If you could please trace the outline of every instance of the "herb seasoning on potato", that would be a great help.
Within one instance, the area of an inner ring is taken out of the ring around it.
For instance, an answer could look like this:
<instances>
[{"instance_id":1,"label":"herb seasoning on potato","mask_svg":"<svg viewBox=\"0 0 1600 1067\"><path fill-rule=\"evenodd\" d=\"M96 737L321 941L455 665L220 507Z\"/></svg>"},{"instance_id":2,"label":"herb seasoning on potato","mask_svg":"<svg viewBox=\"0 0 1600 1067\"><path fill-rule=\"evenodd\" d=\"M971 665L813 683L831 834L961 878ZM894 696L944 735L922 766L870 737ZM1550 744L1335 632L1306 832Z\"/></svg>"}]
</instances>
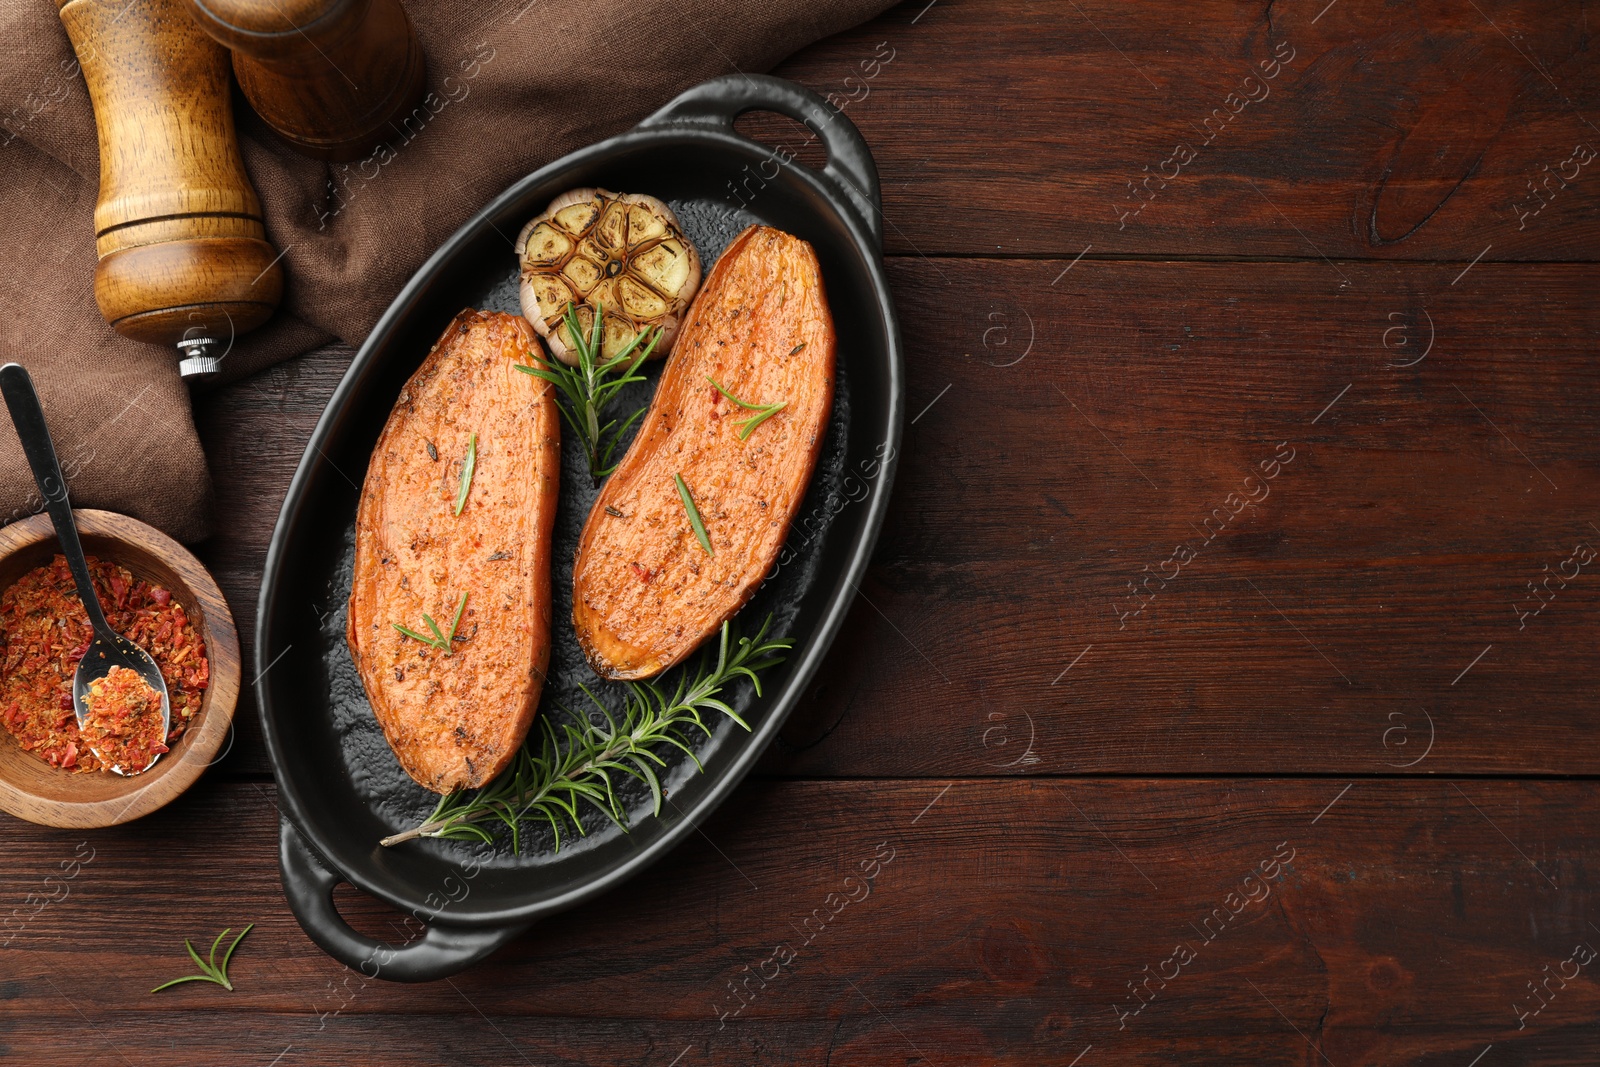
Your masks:
<instances>
[{"instance_id":1,"label":"herb seasoning on potato","mask_svg":"<svg viewBox=\"0 0 1600 1067\"><path fill-rule=\"evenodd\" d=\"M514 758L534 717L551 647L551 539L558 489L559 418L549 383L514 370L535 360L538 342L525 320L509 314L466 310L453 321L399 396L370 461L358 511L356 557L347 628L348 643L374 712L402 766L419 784L440 794L485 785Z\"/></svg>"},{"instance_id":2,"label":"herb seasoning on potato","mask_svg":"<svg viewBox=\"0 0 1600 1067\"><path fill-rule=\"evenodd\" d=\"M832 407L835 337L817 258L809 243L776 229L754 225L735 238L712 270L684 322L674 351L635 439L589 513L574 568L574 625L590 666L604 679L651 678L683 660L751 598L775 560L809 483Z\"/></svg>"}]
</instances>

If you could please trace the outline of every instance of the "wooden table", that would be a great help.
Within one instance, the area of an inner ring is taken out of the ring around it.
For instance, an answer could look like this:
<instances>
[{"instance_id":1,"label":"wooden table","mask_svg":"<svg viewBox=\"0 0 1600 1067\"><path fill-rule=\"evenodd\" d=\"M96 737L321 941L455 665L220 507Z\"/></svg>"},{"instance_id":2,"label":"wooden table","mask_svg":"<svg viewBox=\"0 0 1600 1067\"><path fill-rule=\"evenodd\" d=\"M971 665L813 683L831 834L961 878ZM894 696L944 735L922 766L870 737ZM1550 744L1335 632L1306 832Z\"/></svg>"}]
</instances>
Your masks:
<instances>
[{"instance_id":1,"label":"wooden table","mask_svg":"<svg viewBox=\"0 0 1600 1067\"><path fill-rule=\"evenodd\" d=\"M137 825L89 837L0 821L4 899L18 905L80 848L93 857L0 958L0 1060L20 1064L696 1064L1393 1064L1464 1067L1600 1062L1600 804L1594 793L1600 622L1596 238L1600 236L1600 84L1583 6L1496 0L1234 4L918 0L806 51L777 71L842 100L876 150L884 181L889 265L910 351L910 419L892 513L862 594L818 681L757 774L695 841L627 888L567 915L454 980L409 988L366 981L315 950L279 892L274 787L248 696L232 753L189 797ZM204 550L249 637L264 548L291 470L350 353L330 348L232 386L197 405L216 480L219 533ZM254 921L226 990L197 984L151 998L148 988L187 969L181 942ZM398 917L352 893L340 899L357 926L392 938ZM860 900L843 879L872 857L892 856Z\"/></svg>"}]
</instances>

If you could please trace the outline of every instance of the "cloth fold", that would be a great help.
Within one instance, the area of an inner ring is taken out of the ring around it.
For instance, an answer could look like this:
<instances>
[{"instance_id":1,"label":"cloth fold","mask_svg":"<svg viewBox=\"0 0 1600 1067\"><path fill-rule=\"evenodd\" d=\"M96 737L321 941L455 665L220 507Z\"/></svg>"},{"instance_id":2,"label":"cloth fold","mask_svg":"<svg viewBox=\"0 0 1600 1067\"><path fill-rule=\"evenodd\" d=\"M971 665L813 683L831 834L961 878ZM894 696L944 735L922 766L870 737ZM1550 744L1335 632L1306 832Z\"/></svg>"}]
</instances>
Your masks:
<instances>
[{"instance_id":1,"label":"cloth fold","mask_svg":"<svg viewBox=\"0 0 1600 1067\"><path fill-rule=\"evenodd\" d=\"M281 253L288 283L280 310L268 326L238 339L224 361L224 380L232 380L335 339L358 344L415 268L476 210L519 177L583 145L624 130L685 88L721 73L765 71L803 45L864 21L891 5L883 0L580 0L504 0L484 7L413 2L406 5L428 60L428 95L387 144L353 164L326 164L300 156L275 136L236 93L235 113L244 161L262 201L268 237ZM0 191L10 240L0 246L0 333L7 359L26 364L39 390L76 505L128 513L190 543L209 533L209 477L174 351L123 339L104 323L93 300L93 213L98 193L97 137L88 95L53 2L13 0L0 5L0 34L21 46L0 57ZM0 429L0 523L38 511L40 503L15 435ZM207 403L203 386L192 403Z\"/></svg>"}]
</instances>

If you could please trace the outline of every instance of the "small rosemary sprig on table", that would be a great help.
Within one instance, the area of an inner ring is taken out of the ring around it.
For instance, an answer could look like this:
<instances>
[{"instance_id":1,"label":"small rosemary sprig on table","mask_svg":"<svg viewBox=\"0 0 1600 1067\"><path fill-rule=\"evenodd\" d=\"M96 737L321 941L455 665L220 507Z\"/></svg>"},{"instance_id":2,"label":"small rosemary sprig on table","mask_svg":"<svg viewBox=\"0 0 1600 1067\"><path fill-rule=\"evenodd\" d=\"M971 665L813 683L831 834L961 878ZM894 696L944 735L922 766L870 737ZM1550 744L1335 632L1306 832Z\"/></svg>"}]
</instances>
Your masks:
<instances>
[{"instance_id":1,"label":"small rosemary sprig on table","mask_svg":"<svg viewBox=\"0 0 1600 1067\"><path fill-rule=\"evenodd\" d=\"M252 923L243 929L229 946L220 964L216 961L217 953L223 939L231 932L231 928L226 929L218 936L209 953L209 963L200 958L191 941L186 939L185 944L190 956L203 973L181 977L155 987L150 992L155 993L179 984L194 981L204 981L219 985L231 992L234 988L228 976L228 966L235 949L256 924Z\"/></svg>"},{"instance_id":2,"label":"small rosemary sprig on table","mask_svg":"<svg viewBox=\"0 0 1600 1067\"><path fill-rule=\"evenodd\" d=\"M468 596L467 592L463 592L460 597L449 634L445 635L432 617L424 612L422 619L431 632L432 636L427 636L407 627L397 623L392 624L395 629L406 636L429 645L447 655L452 654L452 642L457 632Z\"/></svg>"},{"instance_id":3,"label":"small rosemary sprig on table","mask_svg":"<svg viewBox=\"0 0 1600 1067\"><path fill-rule=\"evenodd\" d=\"M650 355L660 337L660 330L641 330L613 359L603 361L603 307L597 307L591 332L585 337L573 304L568 304L565 321L578 358L577 367L539 357L538 365L516 365L516 369L553 383L564 401L560 406L563 415L582 443L588 459L591 477L597 481L615 471L616 465L609 462L618 444L647 408L641 407L619 425L615 419L602 424L601 417L618 392L626 385L646 379L635 371Z\"/></svg>"},{"instance_id":4,"label":"small rosemary sprig on table","mask_svg":"<svg viewBox=\"0 0 1600 1067\"><path fill-rule=\"evenodd\" d=\"M707 649L692 676L683 671L670 693L660 681L630 682L623 710L618 715L583 686L601 721L582 715L577 723L554 724L549 716L541 716L540 741L528 740L508 772L476 793L446 795L422 824L380 841L386 847L419 838L474 839L493 844L493 837L479 824L498 821L509 829L514 850L520 852L520 823L525 817L542 818L551 826L559 851L563 826L574 826L582 834L581 805L585 801L626 831L626 811L616 789L620 774L646 783L653 794L653 813L659 815L663 794L659 775L667 760L655 749L666 745L683 751L703 771L682 733L689 726L711 736L703 712L717 711L749 730L749 726L719 694L739 678L747 678L760 696L759 672L782 661L781 653L792 647L788 639L766 640L770 617L753 637L738 638L730 621L723 626L714 660Z\"/></svg>"},{"instance_id":5,"label":"small rosemary sprig on table","mask_svg":"<svg viewBox=\"0 0 1600 1067\"><path fill-rule=\"evenodd\" d=\"M742 441L747 440L756 427L786 406L787 402L783 401L768 405L747 403L732 394L714 379L708 376L707 381L731 402L755 414L741 420L735 424L740 429L739 436Z\"/></svg>"}]
</instances>

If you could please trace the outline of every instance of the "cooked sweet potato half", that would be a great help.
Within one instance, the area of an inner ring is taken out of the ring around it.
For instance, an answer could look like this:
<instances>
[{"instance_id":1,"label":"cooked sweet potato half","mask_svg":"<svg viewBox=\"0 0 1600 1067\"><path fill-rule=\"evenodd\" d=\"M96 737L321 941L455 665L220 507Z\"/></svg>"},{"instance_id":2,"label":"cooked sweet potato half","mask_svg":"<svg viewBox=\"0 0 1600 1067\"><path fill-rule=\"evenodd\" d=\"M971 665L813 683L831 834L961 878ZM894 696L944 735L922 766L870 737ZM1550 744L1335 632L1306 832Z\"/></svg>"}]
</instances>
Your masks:
<instances>
[{"instance_id":1,"label":"cooked sweet potato half","mask_svg":"<svg viewBox=\"0 0 1600 1067\"><path fill-rule=\"evenodd\" d=\"M652 677L684 659L752 596L775 560L806 491L831 410L836 340L817 259L809 243L775 229L751 226L728 246L691 307L648 412L628 452L596 501L583 531L574 571L574 621L580 643L595 673L609 679Z\"/></svg>"},{"instance_id":2,"label":"cooked sweet potato half","mask_svg":"<svg viewBox=\"0 0 1600 1067\"><path fill-rule=\"evenodd\" d=\"M549 384L513 367L534 362L537 342L526 320L509 314L468 310L458 315L401 392L371 458L358 509L354 573L346 636L374 713L403 768L422 786L441 794L485 784L498 775L515 755L533 719L548 662L551 630L551 537L558 493L559 419Z\"/></svg>"}]
</instances>

